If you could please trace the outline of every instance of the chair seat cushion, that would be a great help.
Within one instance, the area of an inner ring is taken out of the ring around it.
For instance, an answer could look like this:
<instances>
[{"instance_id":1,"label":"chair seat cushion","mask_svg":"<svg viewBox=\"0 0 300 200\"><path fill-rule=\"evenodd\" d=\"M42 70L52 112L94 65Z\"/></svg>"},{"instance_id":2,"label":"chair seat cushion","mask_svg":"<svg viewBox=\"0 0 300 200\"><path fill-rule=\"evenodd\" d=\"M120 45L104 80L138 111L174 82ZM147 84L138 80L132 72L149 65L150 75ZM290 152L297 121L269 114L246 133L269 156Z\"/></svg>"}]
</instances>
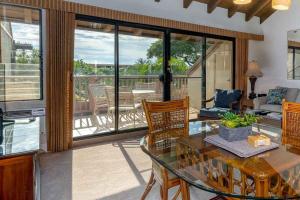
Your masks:
<instances>
[{"instance_id":1,"label":"chair seat cushion","mask_svg":"<svg viewBox=\"0 0 300 200\"><path fill-rule=\"evenodd\" d=\"M262 105L260 105L260 109L269 111L278 112L282 112L282 106L280 105L264 104Z\"/></svg>"},{"instance_id":2,"label":"chair seat cushion","mask_svg":"<svg viewBox=\"0 0 300 200\"><path fill-rule=\"evenodd\" d=\"M204 108L200 109L200 116L203 117L218 118L219 118L219 115L231 111L230 108L224 108L214 107L212 108Z\"/></svg>"}]
</instances>

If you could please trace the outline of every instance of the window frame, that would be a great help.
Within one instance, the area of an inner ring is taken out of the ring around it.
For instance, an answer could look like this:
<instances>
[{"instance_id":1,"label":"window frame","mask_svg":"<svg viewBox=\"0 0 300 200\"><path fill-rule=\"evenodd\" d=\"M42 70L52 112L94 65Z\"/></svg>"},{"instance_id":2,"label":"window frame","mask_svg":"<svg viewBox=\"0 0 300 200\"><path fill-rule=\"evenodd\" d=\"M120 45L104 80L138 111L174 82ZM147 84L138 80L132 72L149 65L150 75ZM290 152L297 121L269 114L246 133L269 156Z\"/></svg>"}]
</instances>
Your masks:
<instances>
[{"instance_id":1,"label":"window frame","mask_svg":"<svg viewBox=\"0 0 300 200\"><path fill-rule=\"evenodd\" d=\"M35 99L31 99L9 100L0 101L0 108L4 108L3 110L7 112L12 111L23 111L32 110L38 108L44 108L45 106L45 88L46 90L45 75L46 75L44 57L44 49L45 43L44 36L45 31L43 25L44 23L45 25L45 14L43 9L30 7L26 6L17 5L4 3L0 3L0 6L16 7L17 8L30 9L39 13L39 21L37 25L38 25L39 29L39 67L40 85L39 83L40 89L40 98Z\"/></svg>"},{"instance_id":2,"label":"window frame","mask_svg":"<svg viewBox=\"0 0 300 200\"><path fill-rule=\"evenodd\" d=\"M136 23L128 22L117 20L85 15L80 14L76 14L75 20L107 24L113 25L115 28L115 70L116 82L115 84L119 84L118 80L119 76L118 70L119 61L119 57L118 50L119 52L118 35L118 27L122 26L145 29L163 32L164 36L163 40L164 56L163 67L165 75L165 81L167 82L171 80L170 67L168 61L170 58L171 33L186 34L186 35L199 36L204 38L205 43L203 48L206 49L206 39L208 38L232 41L232 53L233 51L232 60L232 89L235 89L236 77L235 79L236 61L236 38L205 33L178 29L151 25ZM83 139L86 139L99 137L103 137L111 135L116 135L126 133L139 131L148 129L146 127L136 128L123 130L119 130L117 125L114 130L109 132L96 133L91 135L77 136L79 137L73 137L73 141L79 141ZM164 83L163 96L164 101L170 100L171 93L170 89L171 81L168 85ZM116 89L115 93L116 99L118 96L118 89ZM204 61L203 65L206 66L206 59L204 54ZM116 109L116 115L118 118L118 109ZM116 119L116 126L118 122ZM116 106L119 104L116 102Z\"/></svg>"}]
</instances>

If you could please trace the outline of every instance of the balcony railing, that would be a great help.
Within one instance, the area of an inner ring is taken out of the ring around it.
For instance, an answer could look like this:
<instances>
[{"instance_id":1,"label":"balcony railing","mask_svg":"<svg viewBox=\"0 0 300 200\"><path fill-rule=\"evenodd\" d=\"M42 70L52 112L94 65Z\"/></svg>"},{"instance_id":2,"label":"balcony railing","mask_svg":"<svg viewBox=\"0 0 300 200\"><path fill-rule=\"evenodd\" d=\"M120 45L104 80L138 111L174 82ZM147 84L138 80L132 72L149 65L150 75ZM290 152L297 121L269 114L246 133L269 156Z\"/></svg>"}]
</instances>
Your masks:
<instances>
[{"instance_id":1,"label":"balcony railing","mask_svg":"<svg viewBox=\"0 0 300 200\"><path fill-rule=\"evenodd\" d=\"M114 75L75 75L74 78L74 90L75 94L74 105L74 110L75 114L78 113L84 113L91 112L91 106L90 104L91 94L89 94L89 86L93 84L98 84L103 85L110 86L114 87L115 79ZM159 75L140 76L142 75L131 75L129 76L120 76L119 81L119 86L128 88L132 90L136 89L138 83L156 83L155 92L162 95L162 90L163 90L161 82L159 80ZM173 91L172 93L174 97L179 98L178 94L180 89L181 95L187 94L187 91L184 91L188 84L188 78L185 76L175 76L173 78L172 87Z\"/></svg>"}]
</instances>

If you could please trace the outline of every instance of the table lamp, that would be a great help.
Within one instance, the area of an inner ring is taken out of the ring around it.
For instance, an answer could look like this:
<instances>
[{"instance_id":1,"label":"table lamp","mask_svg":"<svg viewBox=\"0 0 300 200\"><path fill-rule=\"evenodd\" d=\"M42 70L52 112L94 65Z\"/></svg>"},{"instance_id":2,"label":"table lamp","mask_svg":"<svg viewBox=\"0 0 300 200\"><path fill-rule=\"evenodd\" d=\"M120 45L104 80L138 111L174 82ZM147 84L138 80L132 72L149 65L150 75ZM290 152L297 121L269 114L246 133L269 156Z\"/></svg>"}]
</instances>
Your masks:
<instances>
[{"instance_id":1,"label":"table lamp","mask_svg":"<svg viewBox=\"0 0 300 200\"><path fill-rule=\"evenodd\" d=\"M256 61L251 61L250 63L249 61L248 68L246 74L247 78L248 76L251 84L251 93L249 95L249 99L255 99L256 97L256 95L254 91L255 91L255 83L258 77L262 77L263 75L263 73L261 71L259 66Z\"/></svg>"}]
</instances>

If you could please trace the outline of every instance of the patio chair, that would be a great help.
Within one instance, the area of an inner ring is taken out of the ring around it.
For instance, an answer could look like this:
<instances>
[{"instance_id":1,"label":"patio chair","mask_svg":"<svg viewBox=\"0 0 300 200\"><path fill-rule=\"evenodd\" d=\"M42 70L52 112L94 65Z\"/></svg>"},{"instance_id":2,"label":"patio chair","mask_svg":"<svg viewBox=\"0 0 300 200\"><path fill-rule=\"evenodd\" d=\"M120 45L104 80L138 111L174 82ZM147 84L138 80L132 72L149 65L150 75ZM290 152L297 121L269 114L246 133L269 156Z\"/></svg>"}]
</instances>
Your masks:
<instances>
[{"instance_id":1,"label":"patio chair","mask_svg":"<svg viewBox=\"0 0 300 200\"><path fill-rule=\"evenodd\" d=\"M300 148L300 125L299 127L300 119L300 103L288 102L287 103L284 99L282 105L283 110L282 123L282 143L284 144L288 144L294 147Z\"/></svg>"},{"instance_id":2,"label":"patio chair","mask_svg":"<svg viewBox=\"0 0 300 200\"><path fill-rule=\"evenodd\" d=\"M188 93L187 86L185 85L181 85L180 88L177 88L176 85L172 84L171 87L171 99L173 100L185 98L187 95L188 97Z\"/></svg>"},{"instance_id":3,"label":"patio chair","mask_svg":"<svg viewBox=\"0 0 300 200\"><path fill-rule=\"evenodd\" d=\"M106 86L102 84L89 84L89 102L90 108L94 116L95 115L96 115L98 110L106 110L108 106L107 101L107 99L105 91Z\"/></svg>"},{"instance_id":4,"label":"patio chair","mask_svg":"<svg viewBox=\"0 0 300 200\"><path fill-rule=\"evenodd\" d=\"M243 95L242 91L240 90L225 90L217 89L214 97L213 97L208 100L201 101L206 104L210 102L214 102L213 106L209 108L201 108L200 111L198 118L201 120L215 120L219 119L220 114L223 114L230 111L230 112L239 113L241 108L241 99Z\"/></svg>"},{"instance_id":5,"label":"patio chair","mask_svg":"<svg viewBox=\"0 0 300 200\"><path fill-rule=\"evenodd\" d=\"M143 105L148 124L149 129L147 137L147 142L150 147L154 145L159 146L162 144L162 141L166 141L171 138L187 137L189 134L189 97L184 98L186 99L180 100L175 100L167 102L148 102L145 100L143 100ZM153 186L157 181L160 185L161 192L161 196L163 200L168 200L168 190L173 187L180 185L180 179L157 162L153 160L152 163L152 170L151 174L150 179L144 192L141 199L144 200L150 191ZM182 188L181 189L181 185L179 189L176 193L174 199L178 197ZM166 142L162 145L167 145L170 143Z\"/></svg>"},{"instance_id":6,"label":"patio chair","mask_svg":"<svg viewBox=\"0 0 300 200\"><path fill-rule=\"evenodd\" d=\"M120 87L119 90L119 100L118 98L119 104L119 108L118 106L119 112L119 121L121 124L123 119L125 124L130 124L133 122L134 128L139 115L142 111L142 105L134 102L134 97L132 92L129 88L125 87ZM108 118L110 118L112 122L112 125L114 125L115 119L115 89L112 87L107 88L105 89L108 103L108 109L107 114Z\"/></svg>"}]
</instances>

